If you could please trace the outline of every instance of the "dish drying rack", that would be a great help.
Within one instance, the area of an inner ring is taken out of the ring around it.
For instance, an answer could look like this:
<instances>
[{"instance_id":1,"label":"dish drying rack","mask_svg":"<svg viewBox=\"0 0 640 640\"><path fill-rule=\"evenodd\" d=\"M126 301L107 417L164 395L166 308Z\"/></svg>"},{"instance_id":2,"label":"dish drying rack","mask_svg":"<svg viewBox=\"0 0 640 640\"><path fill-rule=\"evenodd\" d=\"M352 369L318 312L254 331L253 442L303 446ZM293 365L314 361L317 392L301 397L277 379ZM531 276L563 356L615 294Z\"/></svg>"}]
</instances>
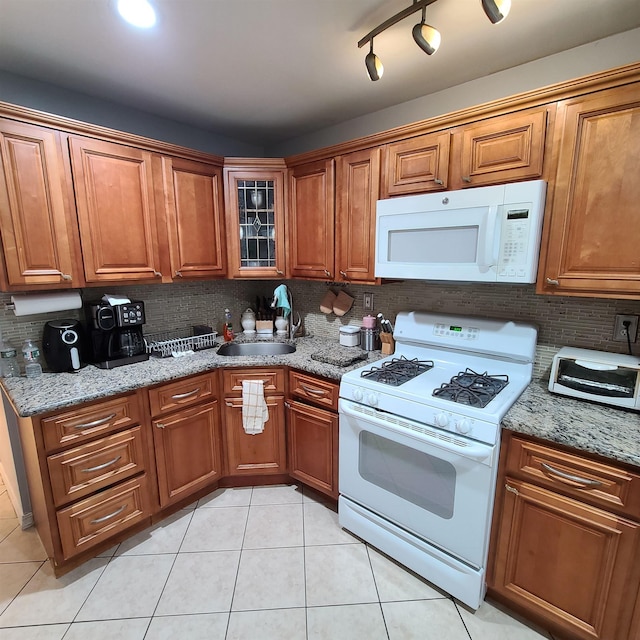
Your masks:
<instances>
[{"instance_id":1,"label":"dish drying rack","mask_svg":"<svg viewBox=\"0 0 640 640\"><path fill-rule=\"evenodd\" d=\"M164 332L156 333L145 336L146 347L147 353L153 356L164 358L174 356L186 355L195 351L207 349L215 347L215 339L218 334L214 332L197 335L184 335L188 331L182 330L173 330Z\"/></svg>"}]
</instances>

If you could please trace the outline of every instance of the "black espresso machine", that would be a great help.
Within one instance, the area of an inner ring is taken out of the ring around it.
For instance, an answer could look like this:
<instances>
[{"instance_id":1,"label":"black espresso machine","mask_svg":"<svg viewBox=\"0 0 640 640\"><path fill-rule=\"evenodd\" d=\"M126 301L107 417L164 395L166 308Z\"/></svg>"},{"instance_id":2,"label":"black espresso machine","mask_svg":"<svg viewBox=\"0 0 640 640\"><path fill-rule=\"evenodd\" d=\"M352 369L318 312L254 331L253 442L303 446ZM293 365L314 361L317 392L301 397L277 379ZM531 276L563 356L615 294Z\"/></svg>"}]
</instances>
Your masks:
<instances>
[{"instance_id":1,"label":"black espresso machine","mask_svg":"<svg viewBox=\"0 0 640 640\"><path fill-rule=\"evenodd\" d=\"M100 368L109 369L116 367L148 360L142 328L145 322L144 302L140 301L133 301L112 305L106 302L88 302L84 304L87 344L86 354L87 360Z\"/></svg>"}]
</instances>

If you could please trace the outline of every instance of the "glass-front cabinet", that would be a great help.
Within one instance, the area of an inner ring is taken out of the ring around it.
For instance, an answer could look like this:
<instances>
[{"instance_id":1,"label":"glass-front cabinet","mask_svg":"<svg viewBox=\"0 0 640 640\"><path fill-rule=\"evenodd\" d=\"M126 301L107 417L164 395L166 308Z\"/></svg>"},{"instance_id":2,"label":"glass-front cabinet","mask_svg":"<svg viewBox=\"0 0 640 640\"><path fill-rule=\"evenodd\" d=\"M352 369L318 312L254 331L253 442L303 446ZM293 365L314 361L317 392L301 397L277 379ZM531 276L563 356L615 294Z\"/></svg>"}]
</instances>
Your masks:
<instances>
[{"instance_id":1,"label":"glass-front cabinet","mask_svg":"<svg viewBox=\"0 0 640 640\"><path fill-rule=\"evenodd\" d=\"M255 159L233 158L225 160L225 203L227 226L227 241L229 276L236 278L284 278L286 274L285 263L285 206L284 187L286 167L281 159Z\"/></svg>"}]
</instances>

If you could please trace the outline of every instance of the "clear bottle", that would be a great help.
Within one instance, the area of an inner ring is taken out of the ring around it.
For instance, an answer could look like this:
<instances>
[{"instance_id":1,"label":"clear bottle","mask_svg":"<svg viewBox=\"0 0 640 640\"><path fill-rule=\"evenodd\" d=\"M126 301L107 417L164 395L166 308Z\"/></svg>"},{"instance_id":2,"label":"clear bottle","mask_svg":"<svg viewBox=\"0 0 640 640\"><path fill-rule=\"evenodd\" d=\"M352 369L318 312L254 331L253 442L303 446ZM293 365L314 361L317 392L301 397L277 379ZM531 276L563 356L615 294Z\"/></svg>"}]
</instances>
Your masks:
<instances>
[{"instance_id":1,"label":"clear bottle","mask_svg":"<svg viewBox=\"0 0 640 640\"><path fill-rule=\"evenodd\" d=\"M25 363L25 374L27 378L31 378L36 377L42 374L42 366L39 360L40 356L40 351L37 345L32 340L26 339L22 347L22 351Z\"/></svg>"},{"instance_id":2,"label":"clear bottle","mask_svg":"<svg viewBox=\"0 0 640 640\"><path fill-rule=\"evenodd\" d=\"M17 353L16 349L4 341L0 335L0 374L3 377L17 377L20 375L20 371L17 359Z\"/></svg>"},{"instance_id":3,"label":"clear bottle","mask_svg":"<svg viewBox=\"0 0 640 640\"><path fill-rule=\"evenodd\" d=\"M229 309L227 307L225 310L225 317L224 322L223 335L224 341L228 342L233 340L234 338L233 330L232 325L232 315Z\"/></svg>"}]
</instances>

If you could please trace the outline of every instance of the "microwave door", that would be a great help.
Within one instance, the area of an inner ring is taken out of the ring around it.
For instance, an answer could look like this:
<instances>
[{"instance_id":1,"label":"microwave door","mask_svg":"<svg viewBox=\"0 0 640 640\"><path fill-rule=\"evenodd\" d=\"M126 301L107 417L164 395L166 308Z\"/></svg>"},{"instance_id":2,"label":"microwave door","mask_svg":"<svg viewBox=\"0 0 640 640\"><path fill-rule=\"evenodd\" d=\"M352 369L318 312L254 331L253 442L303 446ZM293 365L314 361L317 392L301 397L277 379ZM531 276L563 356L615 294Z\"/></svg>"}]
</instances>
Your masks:
<instances>
[{"instance_id":1,"label":"microwave door","mask_svg":"<svg viewBox=\"0 0 640 640\"><path fill-rule=\"evenodd\" d=\"M443 211L379 214L377 222L376 263L375 276L380 277L451 281L496 281L497 246L496 229L498 206L484 206Z\"/></svg>"}]
</instances>

